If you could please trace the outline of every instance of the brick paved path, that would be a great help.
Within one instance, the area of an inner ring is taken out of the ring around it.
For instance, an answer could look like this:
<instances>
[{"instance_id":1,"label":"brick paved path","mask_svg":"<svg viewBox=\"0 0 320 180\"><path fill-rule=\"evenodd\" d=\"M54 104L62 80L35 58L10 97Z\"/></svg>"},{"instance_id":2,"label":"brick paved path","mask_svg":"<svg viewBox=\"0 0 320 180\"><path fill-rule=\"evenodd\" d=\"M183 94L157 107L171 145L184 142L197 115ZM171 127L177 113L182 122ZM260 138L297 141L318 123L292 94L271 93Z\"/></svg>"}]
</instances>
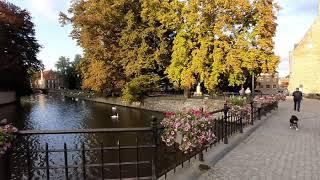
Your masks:
<instances>
[{"instance_id":1,"label":"brick paved path","mask_svg":"<svg viewBox=\"0 0 320 180\"><path fill-rule=\"evenodd\" d=\"M291 180L295 179L300 180L320 180L320 100L303 100L301 112L296 115L303 120L300 121L300 130L296 131L289 128L289 117L293 112L292 99L288 99L287 101L280 104L278 112L275 113L243 142L228 154L207 172L202 175L199 179L204 180L238 180L245 180L249 179L256 180Z\"/></svg>"}]
</instances>

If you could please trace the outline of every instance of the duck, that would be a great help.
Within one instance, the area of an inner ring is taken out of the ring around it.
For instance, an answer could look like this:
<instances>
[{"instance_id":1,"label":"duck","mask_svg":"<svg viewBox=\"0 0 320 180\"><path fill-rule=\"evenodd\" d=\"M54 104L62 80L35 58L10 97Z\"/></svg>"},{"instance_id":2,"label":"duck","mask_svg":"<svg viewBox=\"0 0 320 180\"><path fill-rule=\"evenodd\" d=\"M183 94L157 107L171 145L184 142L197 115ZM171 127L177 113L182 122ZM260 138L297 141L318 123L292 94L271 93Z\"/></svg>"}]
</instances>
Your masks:
<instances>
[{"instance_id":1,"label":"duck","mask_svg":"<svg viewBox=\"0 0 320 180\"><path fill-rule=\"evenodd\" d=\"M118 117L118 112L117 115L112 115L111 118L114 119L118 119L119 115Z\"/></svg>"},{"instance_id":2,"label":"duck","mask_svg":"<svg viewBox=\"0 0 320 180\"><path fill-rule=\"evenodd\" d=\"M114 105L112 108L113 111L116 111L116 107Z\"/></svg>"}]
</instances>

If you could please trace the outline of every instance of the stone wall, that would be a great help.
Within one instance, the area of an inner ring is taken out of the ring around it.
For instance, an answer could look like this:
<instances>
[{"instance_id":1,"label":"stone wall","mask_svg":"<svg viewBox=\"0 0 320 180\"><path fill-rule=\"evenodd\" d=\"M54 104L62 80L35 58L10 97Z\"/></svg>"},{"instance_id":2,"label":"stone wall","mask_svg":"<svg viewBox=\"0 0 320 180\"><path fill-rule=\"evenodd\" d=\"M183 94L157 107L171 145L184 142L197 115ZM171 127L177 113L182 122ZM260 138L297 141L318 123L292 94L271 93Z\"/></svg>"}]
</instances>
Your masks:
<instances>
[{"instance_id":1,"label":"stone wall","mask_svg":"<svg viewBox=\"0 0 320 180\"><path fill-rule=\"evenodd\" d=\"M189 109L194 108L198 109L201 107L203 107L205 111L212 111L220 109L222 109L225 102L225 101L221 100L211 99L205 99L201 98L197 99L186 99L182 97L175 97L169 96L167 97L149 97L145 99L142 103L134 103L130 104L122 101L121 98L103 98L99 97L95 98L84 98L84 99L92 101L111 104L130 107L139 108L148 110L165 112L168 111L180 111L184 109Z\"/></svg>"},{"instance_id":2,"label":"stone wall","mask_svg":"<svg viewBox=\"0 0 320 180\"><path fill-rule=\"evenodd\" d=\"M7 91L9 92L0 92L0 105L7 104L11 103L16 101L16 93L12 91Z\"/></svg>"}]
</instances>

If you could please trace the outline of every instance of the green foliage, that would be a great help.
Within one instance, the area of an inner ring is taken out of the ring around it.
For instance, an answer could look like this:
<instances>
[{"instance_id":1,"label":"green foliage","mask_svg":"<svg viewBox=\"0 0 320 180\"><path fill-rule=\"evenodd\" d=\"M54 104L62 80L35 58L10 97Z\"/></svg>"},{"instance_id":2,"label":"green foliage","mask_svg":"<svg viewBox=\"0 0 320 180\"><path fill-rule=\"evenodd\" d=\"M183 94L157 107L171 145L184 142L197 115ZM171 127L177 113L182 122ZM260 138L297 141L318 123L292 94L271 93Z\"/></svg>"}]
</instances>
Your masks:
<instances>
[{"instance_id":1,"label":"green foliage","mask_svg":"<svg viewBox=\"0 0 320 180\"><path fill-rule=\"evenodd\" d=\"M274 72L279 62L279 58L273 54L274 44L273 39L276 29L276 17L277 5L271 0L190 0L186 1L176 0L134 0L130 1L124 0L73 0L69 11L71 18L61 12L60 19L62 24L72 23L73 27L72 36L84 50L84 57L79 66L83 80L83 87L89 89L100 91L107 89L124 88L124 94L131 94L144 87L135 87L136 80L150 75L154 75L164 78L168 78L177 88L190 89L200 82L204 84L205 88L209 91L215 91L219 85L237 86L245 83L252 73L258 74L262 72ZM126 99L138 99L135 97L127 97Z\"/></svg>"},{"instance_id":2,"label":"green foliage","mask_svg":"<svg viewBox=\"0 0 320 180\"><path fill-rule=\"evenodd\" d=\"M64 83L64 86L69 89L80 89L80 84L81 80L80 73L81 73L78 67L82 59L81 55L77 54L76 54L74 59L75 60L71 62L69 58L62 56L58 58L60 59L56 62L55 66L57 70L57 71L63 79Z\"/></svg>"},{"instance_id":3,"label":"green foliage","mask_svg":"<svg viewBox=\"0 0 320 180\"><path fill-rule=\"evenodd\" d=\"M157 76L153 75L141 75L143 76L139 76L128 83L125 86L122 93L123 93L122 99L126 101L132 103L130 102L142 101L143 97L149 92L155 90L157 90L158 86L157 85L160 80L161 79Z\"/></svg>"},{"instance_id":4,"label":"green foliage","mask_svg":"<svg viewBox=\"0 0 320 180\"><path fill-rule=\"evenodd\" d=\"M1 57L0 62L0 80L1 88L15 90L18 95L22 95L26 93L30 88L30 80L32 73L38 71L43 68L42 62L37 59L37 54L39 51L40 46L35 38L35 34L34 25L28 12L10 3L0 1L0 13L1 11L0 20L0 53Z\"/></svg>"},{"instance_id":5,"label":"green foliage","mask_svg":"<svg viewBox=\"0 0 320 180\"><path fill-rule=\"evenodd\" d=\"M233 1L227 0L215 1L189 0L182 6L180 11L182 17L175 27L177 34L174 40L173 50L171 63L167 70L168 77L176 86L189 88L193 87L199 82L203 82L208 91L212 91L221 83L227 81L230 86L237 86L243 84L251 73L274 72L279 62L279 58L273 53L274 45L273 38L276 30L275 15L277 8L276 4L272 1L256 0L252 1L248 0L239 0Z\"/></svg>"}]
</instances>

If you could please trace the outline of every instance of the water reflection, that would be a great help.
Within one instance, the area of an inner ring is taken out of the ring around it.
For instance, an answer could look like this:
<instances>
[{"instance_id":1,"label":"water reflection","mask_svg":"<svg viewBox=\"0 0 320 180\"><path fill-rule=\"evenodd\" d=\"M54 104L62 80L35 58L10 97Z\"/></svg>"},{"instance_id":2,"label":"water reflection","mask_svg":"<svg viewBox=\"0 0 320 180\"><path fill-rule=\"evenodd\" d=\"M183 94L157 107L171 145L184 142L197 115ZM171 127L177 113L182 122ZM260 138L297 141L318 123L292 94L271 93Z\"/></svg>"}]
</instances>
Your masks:
<instances>
[{"instance_id":1,"label":"water reflection","mask_svg":"<svg viewBox=\"0 0 320 180\"><path fill-rule=\"evenodd\" d=\"M13 105L0 107L0 115L13 121L16 126L20 129L35 130L53 130L74 129L97 128L114 128L137 127L143 127L150 126L151 115L154 115L160 119L163 114L155 112L116 106L116 110L110 105L80 100L77 101L57 95L36 95L23 98L20 105ZM58 135L35 135L27 137L18 137L15 148L16 152L12 156L12 170L13 174L12 179L24 179L27 175L27 155L26 150L29 146L31 153L30 155L32 160L31 166L34 168L41 167L45 167L45 144L48 143L49 149L62 150L67 142L67 148L72 149L77 151L68 152L68 164L71 166L77 166L81 162L81 148L84 143L85 149L100 147L101 142L105 146L116 147L119 140L123 146L134 146L137 138L145 144L152 144L151 134L127 133L112 133L98 134L80 134ZM49 152L49 165L57 167L64 165L64 156L63 151L59 152ZM86 151L86 161L93 164L100 162L101 152L95 151ZM113 162L117 161L117 151L105 151L104 162ZM121 151L122 161L133 161L135 157L136 152L130 152L130 150ZM71 179L79 179L82 169L76 167L71 168L69 172ZM64 171L60 169L50 170L51 178L58 179L63 179ZM45 177L45 169L41 169L33 171L34 177L42 179ZM109 178L117 178L117 169L113 169L109 167L104 170L109 172ZM97 168L91 168L88 172L88 176L94 177L99 175ZM142 158L148 158L148 152L140 152ZM117 119L112 119L111 115L119 114ZM130 168L124 172L130 173ZM144 172L151 172L146 170Z\"/></svg>"},{"instance_id":2,"label":"water reflection","mask_svg":"<svg viewBox=\"0 0 320 180\"><path fill-rule=\"evenodd\" d=\"M141 127L150 126L151 115L154 115L159 118L161 118L163 114L150 111L143 110L124 107L116 106L116 111L112 110L113 105L90 102L81 100L77 101L57 95L36 95L21 99L21 105L11 105L13 110L9 113L6 113L8 119L10 118L19 129L53 130L60 129L72 129L95 128L107 128L130 127ZM114 120L110 117L118 113L120 118ZM0 108L0 111L7 111Z\"/></svg>"}]
</instances>

